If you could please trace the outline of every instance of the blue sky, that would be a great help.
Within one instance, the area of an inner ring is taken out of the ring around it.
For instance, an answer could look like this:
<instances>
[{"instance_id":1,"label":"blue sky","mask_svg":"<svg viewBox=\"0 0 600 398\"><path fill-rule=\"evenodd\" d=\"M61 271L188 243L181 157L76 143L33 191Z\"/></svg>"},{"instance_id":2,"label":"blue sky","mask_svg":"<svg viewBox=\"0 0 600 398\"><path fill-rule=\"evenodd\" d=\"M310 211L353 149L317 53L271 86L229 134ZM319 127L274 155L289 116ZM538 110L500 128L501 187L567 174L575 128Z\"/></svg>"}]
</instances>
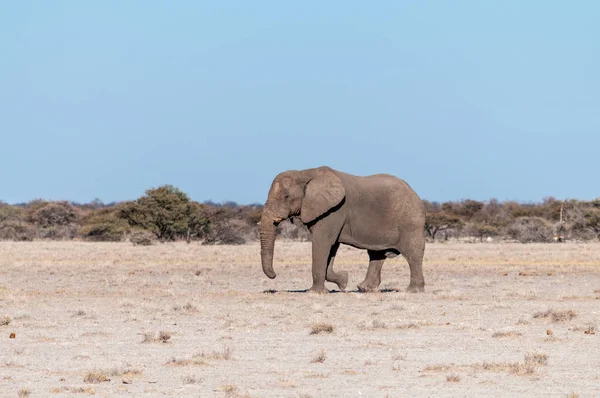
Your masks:
<instances>
[{"instance_id":1,"label":"blue sky","mask_svg":"<svg viewBox=\"0 0 600 398\"><path fill-rule=\"evenodd\" d=\"M151 187L172 183L197 200L263 202L273 177L280 171L326 165L355 174L390 173L406 179L424 199L443 201L463 198L537 201L547 197L590 199L600 196L598 157L600 141L600 2L518 1L352 1L214 1L102 1L23 1L2 3L0 13L0 200L12 203L39 198L85 202L98 198L105 202L134 199Z\"/></svg>"}]
</instances>

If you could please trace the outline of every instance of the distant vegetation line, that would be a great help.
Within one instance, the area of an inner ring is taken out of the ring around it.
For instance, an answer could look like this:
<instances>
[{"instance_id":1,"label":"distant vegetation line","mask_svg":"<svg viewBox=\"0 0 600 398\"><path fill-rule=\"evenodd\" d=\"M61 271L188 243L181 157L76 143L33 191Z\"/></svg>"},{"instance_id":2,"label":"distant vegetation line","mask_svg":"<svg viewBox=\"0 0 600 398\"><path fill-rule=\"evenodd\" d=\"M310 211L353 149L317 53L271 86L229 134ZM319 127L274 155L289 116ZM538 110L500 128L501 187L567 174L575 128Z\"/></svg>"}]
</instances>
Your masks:
<instances>
[{"instance_id":1,"label":"distant vegetation line","mask_svg":"<svg viewBox=\"0 0 600 398\"><path fill-rule=\"evenodd\" d=\"M40 199L20 204L10 205L0 201L0 240L27 241L44 239L53 240L120 241L129 240L135 244L145 245L160 241L198 241L204 244L240 244L257 240L257 224L261 216L262 204L240 205L231 201L220 203L209 201L202 203L191 200L186 193L171 185L164 185L157 188L148 189L143 196L135 200L105 204L98 200L83 204L65 201L47 201ZM522 242L553 242L569 240L588 241L600 239L600 198L591 201L569 200L560 200L550 197L538 203L521 203L514 201L500 201L493 199L486 201L464 200L439 203L422 200L427 214L425 233L430 240L467 239L473 241L485 241L493 239L512 240ZM310 234L302 222L282 222L278 228L278 235L288 239L309 240Z\"/></svg>"}]
</instances>

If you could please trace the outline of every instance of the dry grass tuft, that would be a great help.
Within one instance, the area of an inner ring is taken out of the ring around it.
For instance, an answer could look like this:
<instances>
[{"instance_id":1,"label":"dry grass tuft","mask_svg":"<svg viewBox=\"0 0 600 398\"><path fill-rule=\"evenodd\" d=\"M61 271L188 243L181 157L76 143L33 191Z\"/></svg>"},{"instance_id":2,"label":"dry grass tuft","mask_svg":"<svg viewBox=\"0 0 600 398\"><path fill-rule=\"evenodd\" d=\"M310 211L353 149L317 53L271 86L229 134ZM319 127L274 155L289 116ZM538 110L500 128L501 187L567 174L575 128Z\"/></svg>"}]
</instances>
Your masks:
<instances>
[{"instance_id":1,"label":"dry grass tuft","mask_svg":"<svg viewBox=\"0 0 600 398\"><path fill-rule=\"evenodd\" d=\"M332 333L334 329L334 326L330 324L326 323L319 323L311 326L311 330L310 333L311 335L323 333Z\"/></svg>"},{"instance_id":2,"label":"dry grass tuft","mask_svg":"<svg viewBox=\"0 0 600 398\"><path fill-rule=\"evenodd\" d=\"M361 330L369 330L386 329L387 325L383 322L378 320L373 320L369 326L365 321L358 323L358 329Z\"/></svg>"},{"instance_id":3,"label":"dry grass tuft","mask_svg":"<svg viewBox=\"0 0 600 398\"><path fill-rule=\"evenodd\" d=\"M232 349L226 346L221 350L219 351L215 351L209 354L204 354L199 355L199 357L211 359L216 360L228 360L232 359L232 355L233 351Z\"/></svg>"},{"instance_id":4,"label":"dry grass tuft","mask_svg":"<svg viewBox=\"0 0 600 398\"><path fill-rule=\"evenodd\" d=\"M440 364L436 365L431 365L427 366L422 370L425 372L445 372L456 368L460 368L460 366L451 364L452 365L443 365Z\"/></svg>"},{"instance_id":5,"label":"dry grass tuft","mask_svg":"<svg viewBox=\"0 0 600 398\"><path fill-rule=\"evenodd\" d=\"M173 358L166 363L167 366L208 366L209 364L204 360L201 357L195 356L191 358L193 359L179 359Z\"/></svg>"},{"instance_id":6,"label":"dry grass tuft","mask_svg":"<svg viewBox=\"0 0 600 398\"><path fill-rule=\"evenodd\" d=\"M19 398L26 398L30 396L30 390L26 388L21 388L18 392L17 394Z\"/></svg>"},{"instance_id":7,"label":"dry grass tuft","mask_svg":"<svg viewBox=\"0 0 600 398\"><path fill-rule=\"evenodd\" d=\"M9 325L12 321L12 318L8 316L0 316L0 326L5 326Z\"/></svg>"},{"instance_id":8,"label":"dry grass tuft","mask_svg":"<svg viewBox=\"0 0 600 398\"><path fill-rule=\"evenodd\" d=\"M521 332L513 331L506 331L502 332L496 332L492 334L492 337L495 338L510 338L519 337L523 335Z\"/></svg>"},{"instance_id":9,"label":"dry grass tuft","mask_svg":"<svg viewBox=\"0 0 600 398\"><path fill-rule=\"evenodd\" d=\"M80 309L78 310L73 313L73 317L81 317L86 315L87 314L85 310Z\"/></svg>"},{"instance_id":10,"label":"dry grass tuft","mask_svg":"<svg viewBox=\"0 0 600 398\"><path fill-rule=\"evenodd\" d=\"M106 371L96 369L96 370L89 371L85 376L83 381L86 383L91 383L96 384L98 383L111 381L110 380Z\"/></svg>"},{"instance_id":11,"label":"dry grass tuft","mask_svg":"<svg viewBox=\"0 0 600 398\"><path fill-rule=\"evenodd\" d=\"M452 375L448 375L446 378L448 382L452 382L456 383L461 381L460 376L456 374L450 374Z\"/></svg>"},{"instance_id":12,"label":"dry grass tuft","mask_svg":"<svg viewBox=\"0 0 600 398\"><path fill-rule=\"evenodd\" d=\"M183 384L189 385L190 384L195 384L199 383L200 380L190 375L186 375L181 378Z\"/></svg>"},{"instance_id":13,"label":"dry grass tuft","mask_svg":"<svg viewBox=\"0 0 600 398\"><path fill-rule=\"evenodd\" d=\"M69 392L75 394L84 394L95 395L96 391L92 388L76 387L62 387L58 388L55 388L51 389L51 392L59 394L60 393L64 393Z\"/></svg>"},{"instance_id":14,"label":"dry grass tuft","mask_svg":"<svg viewBox=\"0 0 600 398\"><path fill-rule=\"evenodd\" d=\"M152 334L153 333L148 333L144 334L144 338L142 342L144 343L157 342L166 343L171 339L172 335L172 333L167 331L159 331L158 333Z\"/></svg>"},{"instance_id":15,"label":"dry grass tuft","mask_svg":"<svg viewBox=\"0 0 600 398\"><path fill-rule=\"evenodd\" d=\"M311 360L311 363L324 363L327 357L326 352L323 350L321 350L317 356Z\"/></svg>"},{"instance_id":16,"label":"dry grass tuft","mask_svg":"<svg viewBox=\"0 0 600 398\"><path fill-rule=\"evenodd\" d=\"M569 321L573 319L577 316L577 312L573 310L556 310L550 309L544 312L538 312L533 315L533 318L539 319L540 318L545 319L549 318L556 323Z\"/></svg>"},{"instance_id":17,"label":"dry grass tuft","mask_svg":"<svg viewBox=\"0 0 600 398\"><path fill-rule=\"evenodd\" d=\"M117 367L116 367L111 369L108 373L109 375L114 377L123 376L128 376L139 375L143 373L143 371L139 369L126 367L125 368Z\"/></svg>"},{"instance_id":18,"label":"dry grass tuft","mask_svg":"<svg viewBox=\"0 0 600 398\"><path fill-rule=\"evenodd\" d=\"M420 329L421 327L421 325L419 323L411 322L410 323L402 324L396 326L396 329Z\"/></svg>"},{"instance_id":19,"label":"dry grass tuft","mask_svg":"<svg viewBox=\"0 0 600 398\"><path fill-rule=\"evenodd\" d=\"M544 353L538 352L530 352L525 355L525 363L527 364L531 364L535 366L543 366L547 365L548 357L548 355Z\"/></svg>"},{"instance_id":20,"label":"dry grass tuft","mask_svg":"<svg viewBox=\"0 0 600 398\"><path fill-rule=\"evenodd\" d=\"M578 394L574 392L570 393L567 397L568 398L579 398L579 394Z\"/></svg>"},{"instance_id":21,"label":"dry grass tuft","mask_svg":"<svg viewBox=\"0 0 600 398\"><path fill-rule=\"evenodd\" d=\"M494 372L507 372L512 374L524 376L528 375L532 375L536 373L536 368L547 364L548 358L546 354L538 352L531 352L526 354L523 362L486 362L467 365L458 365L454 364L444 365L434 365L425 367L422 371L429 372L444 372L465 370Z\"/></svg>"},{"instance_id":22,"label":"dry grass tuft","mask_svg":"<svg viewBox=\"0 0 600 398\"><path fill-rule=\"evenodd\" d=\"M595 335L597 331L597 328L595 324L589 323L591 324L589 324L585 326L578 326L573 328L572 330L578 332L583 332L584 334L591 335Z\"/></svg>"},{"instance_id":23,"label":"dry grass tuft","mask_svg":"<svg viewBox=\"0 0 600 398\"><path fill-rule=\"evenodd\" d=\"M225 385L220 388L220 390L224 392L226 397L233 398L245 398L249 396L245 395L241 395L237 386L233 385Z\"/></svg>"},{"instance_id":24,"label":"dry grass tuft","mask_svg":"<svg viewBox=\"0 0 600 398\"><path fill-rule=\"evenodd\" d=\"M173 306L173 310L177 312L197 312L198 310L196 306L188 302L184 306L178 305Z\"/></svg>"}]
</instances>

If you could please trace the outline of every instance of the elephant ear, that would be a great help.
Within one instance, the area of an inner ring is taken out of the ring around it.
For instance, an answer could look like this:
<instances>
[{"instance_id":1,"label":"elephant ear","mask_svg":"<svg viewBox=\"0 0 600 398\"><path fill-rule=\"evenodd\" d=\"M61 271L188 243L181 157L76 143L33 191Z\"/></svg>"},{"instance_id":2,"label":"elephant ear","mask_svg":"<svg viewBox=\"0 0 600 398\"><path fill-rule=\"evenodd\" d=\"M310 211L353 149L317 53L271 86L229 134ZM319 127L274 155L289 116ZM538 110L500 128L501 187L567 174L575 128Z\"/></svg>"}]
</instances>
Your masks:
<instances>
[{"instance_id":1,"label":"elephant ear","mask_svg":"<svg viewBox=\"0 0 600 398\"><path fill-rule=\"evenodd\" d=\"M330 171L320 171L314 178L309 181L305 189L305 192L301 208L300 217L304 223L310 223L328 211L342 202L346 194L344 187L340 178Z\"/></svg>"}]
</instances>

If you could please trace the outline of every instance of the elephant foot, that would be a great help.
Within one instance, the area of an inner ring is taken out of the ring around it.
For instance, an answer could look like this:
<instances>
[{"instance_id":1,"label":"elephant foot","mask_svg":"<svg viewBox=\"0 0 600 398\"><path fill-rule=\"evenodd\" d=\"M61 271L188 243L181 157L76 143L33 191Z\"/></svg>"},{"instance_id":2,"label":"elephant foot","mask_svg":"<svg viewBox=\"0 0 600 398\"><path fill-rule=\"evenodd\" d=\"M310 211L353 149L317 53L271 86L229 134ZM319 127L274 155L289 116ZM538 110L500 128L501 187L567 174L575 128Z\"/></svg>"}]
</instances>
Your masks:
<instances>
[{"instance_id":1,"label":"elephant foot","mask_svg":"<svg viewBox=\"0 0 600 398\"><path fill-rule=\"evenodd\" d=\"M363 293L371 292L375 292L379 291L379 288L380 287L367 284L364 282L363 282L358 285L357 286L358 290Z\"/></svg>"},{"instance_id":2,"label":"elephant foot","mask_svg":"<svg viewBox=\"0 0 600 398\"><path fill-rule=\"evenodd\" d=\"M420 283L416 283L410 282L409 286L407 287L406 291L411 293L424 292L424 282Z\"/></svg>"},{"instance_id":3,"label":"elephant foot","mask_svg":"<svg viewBox=\"0 0 600 398\"><path fill-rule=\"evenodd\" d=\"M338 279L332 282L336 283L340 291L345 291L346 288L348 283L348 272L346 271L340 271L338 274Z\"/></svg>"},{"instance_id":4,"label":"elephant foot","mask_svg":"<svg viewBox=\"0 0 600 398\"><path fill-rule=\"evenodd\" d=\"M313 285L309 290L308 288L308 293L315 294L325 294L330 292L323 286L315 286Z\"/></svg>"}]
</instances>

